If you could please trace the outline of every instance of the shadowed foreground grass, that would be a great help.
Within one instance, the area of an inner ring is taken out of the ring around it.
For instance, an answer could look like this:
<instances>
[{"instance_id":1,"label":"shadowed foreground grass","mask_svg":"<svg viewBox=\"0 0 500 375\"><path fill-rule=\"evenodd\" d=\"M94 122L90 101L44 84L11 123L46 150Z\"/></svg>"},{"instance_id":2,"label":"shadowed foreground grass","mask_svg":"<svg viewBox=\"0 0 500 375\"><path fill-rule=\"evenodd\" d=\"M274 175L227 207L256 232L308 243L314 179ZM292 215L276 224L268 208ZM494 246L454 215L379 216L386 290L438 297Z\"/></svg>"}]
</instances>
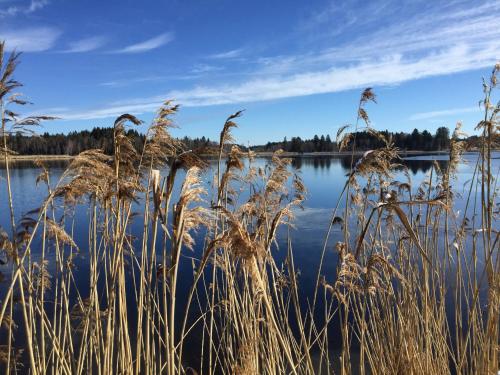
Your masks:
<instances>
[{"instance_id":1,"label":"shadowed foreground grass","mask_svg":"<svg viewBox=\"0 0 500 375\"><path fill-rule=\"evenodd\" d=\"M396 181L392 173L399 167L398 151L392 142L370 127L367 104L375 101L375 94L368 88L361 95L354 129L340 129L336 141L342 146L355 143L356 131L364 128L382 139L384 147L364 153L358 160L352 151L351 168L329 222L325 222L325 240L313 294L306 296L308 304L304 307L299 276L294 265L293 244L289 242L286 261L278 263L273 256L278 228L293 223L293 215L305 198L306 188L289 167L290 160L277 153L264 169L252 166L252 153L243 155L230 135L241 112L228 117L219 136L218 169L213 173L213 188L209 195L199 180L205 163L170 136L171 118L179 109L167 101L158 111L149 128L143 150L136 150L126 135L126 127L140 124L140 120L126 113L114 121L114 155L91 149L74 157L58 183L51 183L50 172L40 160L38 183L46 184L47 196L40 207L23 217L15 217L8 170L12 155L6 138L10 132L27 131L50 117L20 117L12 107L26 104L14 91L21 85L12 78L18 60L14 52L4 63L3 44L0 44L0 113L2 114L2 154L5 165L10 227L1 230L0 248L11 272L0 293L0 362L3 373L28 372L33 374L493 374L499 369L500 258L498 226L497 171L492 169L492 151L498 146L498 106L490 103L500 65L495 66L490 81L484 84L484 119L477 128L482 137L473 179L465 194L466 212L456 213L454 177L461 153L468 145L461 141L460 127L458 125L451 143L450 162L444 171L437 164L419 187L408 181ZM324 277L325 268L335 266L322 263L332 229L338 225L344 236L335 248L339 258L334 280ZM87 243L76 245L70 233L75 223L72 209L76 205L87 205L89 218ZM84 252L88 258L89 285L84 290L77 288L72 260L77 252ZM191 256L192 283L179 294L180 257ZM138 205L140 205L143 233L131 233L130 224ZM193 231L204 233L199 257L188 250L194 247ZM338 352L329 347L332 337L341 337L342 347ZM242 157L249 157L250 168L244 168ZM174 185L181 184L180 193L174 194Z\"/></svg>"}]
</instances>

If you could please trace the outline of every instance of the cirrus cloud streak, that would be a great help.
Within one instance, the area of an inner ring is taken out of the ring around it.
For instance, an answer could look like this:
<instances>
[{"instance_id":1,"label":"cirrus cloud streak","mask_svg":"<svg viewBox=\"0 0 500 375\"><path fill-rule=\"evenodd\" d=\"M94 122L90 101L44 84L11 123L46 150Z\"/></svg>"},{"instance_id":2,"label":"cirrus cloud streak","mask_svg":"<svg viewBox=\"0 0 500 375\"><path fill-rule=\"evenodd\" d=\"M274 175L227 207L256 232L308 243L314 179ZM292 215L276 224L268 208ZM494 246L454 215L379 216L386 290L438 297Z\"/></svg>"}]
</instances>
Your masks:
<instances>
[{"instance_id":1,"label":"cirrus cloud streak","mask_svg":"<svg viewBox=\"0 0 500 375\"><path fill-rule=\"evenodd\" d=\"M156 49L170 42L174 39L174 34L170 32L167 32L147 40L127 46L121 49L114 51L114 53L138 53L145 52Z\"/></svg>"},{"instance_id":2,"label":"cirrus cloud streak","mask_svg":"<svg viewBox=\"0 0 500 375\"><path fill-rule=\"evenodd\" d=\"M210 86L201 86L186 90L173 90L160 95L113 103L104 108L68 113L52 114L67 120L82 120L114 117L124 112L139 114L154 111L165 99L173 99L182 105L190 107L217 105L274 100L300 96L331 93L373 86L395 85L412 80L488 67L492 66L497 60L493 57L496 51L500 50L500 42L496 42L474 47L463 45L455 46L437 53L431 53L416 59L404 58L400 55L394 55L388 58L364 62L347 66L269 78L256 78L234 85Z\"/></svg>"}]
</instances>

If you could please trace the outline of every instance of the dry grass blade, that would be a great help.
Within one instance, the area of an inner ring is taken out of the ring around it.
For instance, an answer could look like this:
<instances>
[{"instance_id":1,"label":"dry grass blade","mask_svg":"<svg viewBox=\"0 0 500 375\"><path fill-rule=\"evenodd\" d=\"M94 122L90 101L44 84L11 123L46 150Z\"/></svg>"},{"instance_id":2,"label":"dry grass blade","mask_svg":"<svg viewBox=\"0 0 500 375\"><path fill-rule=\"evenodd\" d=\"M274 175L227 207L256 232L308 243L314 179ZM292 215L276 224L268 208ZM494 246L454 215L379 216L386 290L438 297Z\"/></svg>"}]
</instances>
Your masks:
<instances>
[{"instance_id":1,"label":"dry grass blade","mask_svg":"<svg viewBox=\"0 0 500 375\"><path fill-rule=\"evenodd\" d=\"M390 209L394 210L401 221L407 232L422 256L429 264L432 264L426 252L422 246L416 234L408 220L403 210L396 204L389 205Z\"/></svg>"}]
</instances>

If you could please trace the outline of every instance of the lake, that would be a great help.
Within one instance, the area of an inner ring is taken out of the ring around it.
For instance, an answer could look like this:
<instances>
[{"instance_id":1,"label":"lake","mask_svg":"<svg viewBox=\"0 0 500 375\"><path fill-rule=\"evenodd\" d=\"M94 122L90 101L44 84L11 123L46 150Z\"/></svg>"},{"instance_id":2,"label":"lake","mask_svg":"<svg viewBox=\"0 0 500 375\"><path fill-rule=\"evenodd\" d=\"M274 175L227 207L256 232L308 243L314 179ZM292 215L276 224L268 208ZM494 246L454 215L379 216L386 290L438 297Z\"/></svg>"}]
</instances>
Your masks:
<instances>
[{"instance_id":1,"label":"lake","mask_svg":"<svg viewBox=\"0 0 500 375\"><path fill-rule=\"evenodd\" d=\"M311 255L320 249L332 210L343 188L351 161L349 157L338 158L325 156L317 157L292 157L291 169L301 176L308 191L306 200L303 205L303 209L296 212L295 230L292 231L297 256L308 254L303 261L315 261ZM35 185L36 179L40 172L39 168L34 167L32 161L13 162L11 173L11 182L16 219L18 220L26 213L40 206L47 194L47 190L44 184ZM435 161L442 167L447 166L447 155L424 155L404 158L403 163L407 166L413 187L417 187L427 175ZM464 160L459 166L456 179L453 184L454 188L459 192L463 192L465 183L469 182L472 177L478 155L473 153L464 154ZM7 195L4 166L0 163L0 226L8 231L10 227L9 221ZM64 161L47 162L50 169L51 183L54 187L68 163ZM86 239L86 226L80 225L75 228L74 236L77 243ZM86 207L82 206L77 209L75 221L79 223L87 221L87 214ZM258 158L253 161L255 166L263 166L269 162L269 158ZM208 170L205 180L206 188L210 189L212 171ZM406 177L401 173L396 173L395 179L405 183ZM493 163L493 171L500 165L500 160L496 154ZM216 161L209 161L209 168L216 169ZM461 199L457 196L456 208L460 209ZM210 192L206 198L210 200ZM299 263L299 267L307 265ZM300 236L293 235L300 232Z\"/></svg>"},{"instance_id":2,"label":"lake","mask_svg":"<svg viewBox=\"0 0 500 375\"><path fill-rule=\"evenodd\" d=\"M287 250L287 234L290 233L296 267L300 272L300 283L302 303L305 307L314 289L316 274L325 237L332 211L344 186L351 163L350 157L339 158L326 156L316 157L293 157L290 168L301 176L308 190L306 199L302 209L295 210L295 219L293 228L289 231L283 226L278 233L277 245L273 250L278 263L285 258ZM30 162L13 162L11 172L11 182L16 219L18 220L28 212L40 206L47 194L46 186L42 184L36 185L35 182L40 170ZM67 231L72 233L74 239L80 249L75 259L75 284L84 297L89 283L87 255L85 251L88 236L87 229L89 218L88 206L81 205L76 207L74 214L76 225L67 224ZM428 175L435 162L442 168L447 166L447 156L439 155L424 155L404 158L403 163L408 169L414 190ZM454 211L463 210L464 200L461 194L467 192L467 185L472 179L478 154L467 153L458 168L457 175L453 183L456 201ZM198 244L192 253L186 253L180 268L179 293L181 297L187 293L192 279L190 257L199 257L203 233L199 233L194 236ZM334 250L334 244L342 238L341 228L335 228L329 239L328 250L326 254L324 275L330 279L334 278L337 261L337 255ZM5 175L5 171L0 164L0 225L6 232L10 233L9 211ZM68 163L63 161L49 162L51 183L54 187ZM141 234L143 222L139 215L131 224L131 234ZM3 265L0 269L4 276L3 286L8 283L11 266ZM209 170L204 176L204 183L209 191L212 183L210 176L214 173ZM493 170L497 172L500 165L500 153L495 153L493 163ZM257 158L252 162L257 166L263 166L269 162L269 158ZM395 173L395 180L406 182L407 177L402 170ZM41 253L36 240L32 250L34 259ZM339 337L332 337L332 343L334 347L339 345ZM209 169L216 169L216 161L209 161ZM195 331L190 340L199 340ZM134 206L140 213L141 204ZM140 249L140 237L135 242ZM206 200L210 201L210 191ZM179 186L175 187L178 195ZM54 256L49 253L48 259ZM174 195L173 202L178 198Z\"/></svg>"}]
</instances>

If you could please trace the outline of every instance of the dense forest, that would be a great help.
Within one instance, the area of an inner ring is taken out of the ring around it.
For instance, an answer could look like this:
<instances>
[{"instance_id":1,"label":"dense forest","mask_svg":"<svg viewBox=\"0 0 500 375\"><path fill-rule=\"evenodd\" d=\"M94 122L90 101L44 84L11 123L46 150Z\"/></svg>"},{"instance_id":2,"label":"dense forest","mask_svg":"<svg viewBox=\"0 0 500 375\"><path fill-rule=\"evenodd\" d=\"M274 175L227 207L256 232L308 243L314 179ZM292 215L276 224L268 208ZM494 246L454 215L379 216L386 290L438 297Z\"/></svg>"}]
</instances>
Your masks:
<instances>
[{"instance_id":1,"label":"dense forest","mask_svg":"<svg viewBox=\"0 0 500 375\"><path fill-rule=\"evenodd\" d=\"M101 149L108 154L113 154L113 129L96 127L89 131L85 130L76 132L71 132L66 135L62 134L54 134L44 133L40 135L32 135L30 136L17 133L8 137L8 145L10 149L21 155L75 155L85 150L92 149ZM184 137L182 140L188 148L195 150L203 150L211 147L215 147L215 143L204 137L198 138L192 138ZM145 135L131 129L126 134L131 138L136 149L141 150L145 139Z\"/></svg>"},{"instance_id":2,"label":"dense forest","mask_svg":"<svg viewBox=\"0 0 500 375\"><path fill-rule=\"evenodd\" d=\"M51 134L47 133L30 136L19 133L9 135L8 144L10 149L21 155L75 155L85 150L98 148L109 154L113 152L113 129L96 127L95 129L67 133L69 134ZM387 137L391 137L396 147L402 150L413 150L426 151L445 150L449 147L450 135L447 127L439 127L434 135L426 130L421 132L416 129L411 133L398 132L392 133L387 131L381 132ZM273 151L280 149L290 152L326 152L339 151L336 142L332 141L330 135L316 135L311 139L302 139L298 137L293 137L289 140L285 137L282 142L269 142L264 145L251 146L253 151ZM182 140L188 148L203 153L210 153L218 145L206 137L196 138L183 137ZM362 150L374 149L381 146L381 141L367 131L357 132L355 138L356 150ZM141 149L145 139L144 135L134 130L127 131L137 149ZM352 148L353 140L347 147ZM241 145L242 150L247 148Z\"/></svg>"},{"instance_id":3,"label":"dense forest","mask_svg":"<svg viewBox=\"0 0 500 375\"><path fill-rule=\"evenodd\" d=\"M387 138L391 137L396 147L402 150L435 151L448 149L450 140L450 133L448 128L444 127L439 127L433 136L427 129L421 132L415 128L412 133L382 131L381 133ZM251 147L255 151L273 151L279 149L291 152L325 152L338 151L337 144L331 140L329 135L316 135L311 139L307 139L303 140L299 137L293 137L289 140L285 137L282 142L269 142L265 145ZM378 148L382 146L382 142L372 134L366 131L356 132L355 139L356 150L366 150ZM351 149L354 142L354 138L348 145L347 150Z\"/></svg>"}]
</instances>

